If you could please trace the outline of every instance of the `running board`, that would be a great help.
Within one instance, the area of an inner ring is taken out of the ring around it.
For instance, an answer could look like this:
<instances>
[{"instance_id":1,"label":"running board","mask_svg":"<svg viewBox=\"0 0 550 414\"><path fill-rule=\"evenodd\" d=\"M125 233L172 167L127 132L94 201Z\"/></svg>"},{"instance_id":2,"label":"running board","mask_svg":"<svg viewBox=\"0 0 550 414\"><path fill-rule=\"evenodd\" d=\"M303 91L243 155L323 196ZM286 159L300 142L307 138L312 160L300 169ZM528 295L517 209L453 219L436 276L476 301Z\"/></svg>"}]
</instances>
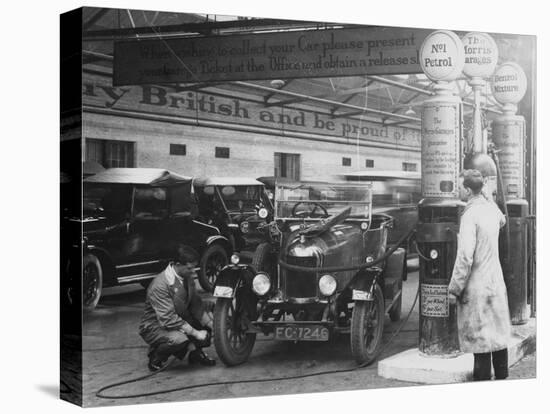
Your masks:
<instances>
[{"instance_id":1,"label":"running board","mask_svg":"<svg viewBox=\"0 0 550 414\"><path fill-rule=\"evenodd\" d=\"M127 283L139 282L139 281L148 279L152 278L158 274L159 273L147 273L135 275L120 277L117 278L117 282L120 284Z\"/></svg>"}]
</instances>

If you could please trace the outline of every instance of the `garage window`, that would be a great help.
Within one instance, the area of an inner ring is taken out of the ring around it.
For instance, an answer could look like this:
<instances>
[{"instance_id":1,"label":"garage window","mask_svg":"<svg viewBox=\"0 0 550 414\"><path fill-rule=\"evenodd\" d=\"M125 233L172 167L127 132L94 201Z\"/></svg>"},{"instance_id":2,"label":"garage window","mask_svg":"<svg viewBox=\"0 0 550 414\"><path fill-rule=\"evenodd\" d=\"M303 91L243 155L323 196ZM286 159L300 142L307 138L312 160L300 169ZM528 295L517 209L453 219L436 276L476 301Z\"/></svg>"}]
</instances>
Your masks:
<instances>
[{"instance_id":1,"label":"garage window","mask_svg":"<svg viewBox=\"0 0 550 414\"><path fill-rule=\"evenodd\" d=\"M186 145L180 144L170 144L170 155L186 156Z\"/></svg>"},{"instance_id":2,"label":"garage window","mask_svg":"<svg viewBox=\"0 0 550 414\"><path fill-rule=\"evenodd\" d=\"M215 147L215 157L218 158L226 158L226 159L230 158L230 148L228 147Z\"/></svg>"},{"instance_id":3,"label":"garage window","mask_svg":"<svg viewBox=\"0 0 550 414\"><path fill-rule=\"evenodd\" d=\"M118 141L86 138L86 161L94 161L106 168L123 167L135 167L135 142L125 141Z\"/></svg>"},{"instance_id":4,"label":"garage window","mask_svg":"<svg viewBox=\"0 0 550 414\"><path fill-rule=\"evenodd\" d=\"M275 177L280 177L289 178L293 180L300 180L300 154L295 154L283 153L276 152L274 155L274 173Z\"/></svg>"},{"instance_id":5,"label":"garage window","mask_svg":"<svg viewBox=\"0 0 550 414\"><path fill-rule=\"evenodd\" d=\"M374 168L374 160L370 159L366 159L365 167L368 168Z\"/></svg>"},{"instance_id":6,"label":"garage window","mask_svg":"<svg viewBox=\"0 0 550 414\"><path fill-rule=\"evenodd\" d=\"M343 157L342 160L342 165L345 166L351 166L351 158L347 157Z\"/></svg>"},{"instance_id":7,"label":"garage window","mask_svg":"<svg viewBox=\"0 0 550 414\"><path fill-rule=\"evenodd\" d=\"M409 171L416 172L417 170L417 164L415 163L402 162L402 170L405 171Z\"/></svg>"}]
</instances>

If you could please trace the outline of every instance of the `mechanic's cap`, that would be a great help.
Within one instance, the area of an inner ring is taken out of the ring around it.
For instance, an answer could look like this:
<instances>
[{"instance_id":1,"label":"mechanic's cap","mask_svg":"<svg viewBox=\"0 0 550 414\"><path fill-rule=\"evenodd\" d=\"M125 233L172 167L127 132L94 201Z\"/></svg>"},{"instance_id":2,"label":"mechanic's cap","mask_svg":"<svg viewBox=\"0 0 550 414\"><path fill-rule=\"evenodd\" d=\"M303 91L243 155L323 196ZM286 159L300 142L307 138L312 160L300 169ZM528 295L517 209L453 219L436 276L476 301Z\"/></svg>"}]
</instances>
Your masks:
<instances>
[{"instance_id":1,"label":"mechanic's cap","mask_svg":"<svg viewBox=\"0 0 550 414\"><path fill-rule=\"evenodd\" d=\"M463 185L464 187L472 189L472 191L477 192L482 188L483 184L483 177L480 171L476 169L468 169L462 171L460 175L464 178Z\"/></svg>"}]
</instances>

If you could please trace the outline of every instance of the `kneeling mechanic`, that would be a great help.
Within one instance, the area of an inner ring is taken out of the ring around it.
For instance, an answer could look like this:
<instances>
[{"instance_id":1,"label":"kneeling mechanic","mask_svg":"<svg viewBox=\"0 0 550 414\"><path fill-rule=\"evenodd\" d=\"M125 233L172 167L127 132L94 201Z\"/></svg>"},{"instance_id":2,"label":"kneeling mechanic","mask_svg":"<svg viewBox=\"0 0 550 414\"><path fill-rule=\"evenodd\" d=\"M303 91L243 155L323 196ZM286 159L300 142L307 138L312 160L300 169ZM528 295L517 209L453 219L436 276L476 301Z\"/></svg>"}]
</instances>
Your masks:
<instances>
[{"instance_id":1,"label":"kneeling mechanic","mask_svg":"<svg viewBox=\"0 0 550 414\"><path fill-rule=\"evenodd\" d=\"M176 249L175 256L166 269L155 277L147 290L144 312L139 327L139 334L149 346L149 361L148 366L151 371L156 371L164 367L169 356L173 355L182 361L189 351L189 364L197 363L207 366L215 365L215 360L209 357L201 348L210 346L211 321L205 312L204 304L195 289L193 278L198 261L198 255L194 250L185 246L181 246Z\"/></svg>"}]
</instances>

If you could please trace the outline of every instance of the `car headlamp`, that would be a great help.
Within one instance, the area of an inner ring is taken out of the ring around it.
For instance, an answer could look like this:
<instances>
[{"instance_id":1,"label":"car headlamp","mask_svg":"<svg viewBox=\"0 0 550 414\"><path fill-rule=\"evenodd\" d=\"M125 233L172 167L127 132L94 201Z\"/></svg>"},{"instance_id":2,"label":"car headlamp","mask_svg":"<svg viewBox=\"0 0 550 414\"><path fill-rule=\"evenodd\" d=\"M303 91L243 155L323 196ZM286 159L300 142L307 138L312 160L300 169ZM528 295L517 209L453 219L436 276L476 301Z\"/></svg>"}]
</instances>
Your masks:
<instances>
[{"instance_id":1,"label":"car headlamp","mask_svg":"<svg viewBox=\"0 0 550 414\"><path fill-rule=\"evenodd\" d=\"M322 276L319 280L319 289L321 293L325 296L330 296L336 291L337 283L335 279L332 275L327 274Z\"/></svg>"},{"instance_id":2,"label":"car headlamp","mask_svg":"<svg viewBox=\"0 0 550 414\"><path fill-rule=\"evenodd\" d=\"M262 219L263 219L267 218L268 214L268 213L267 209L262 207L263 208L260 208L258 212L258 216Z\"/></svg>"},{"instance_id":3,"label":"car headlamp","mask_svg":"<svg viewBox=\"0 0 550 414\"><path fill-rule=\"evenodd\" d=\"M252 283L252 288L255 293L259 296L263 296L264 295L270 290L271 284L269 277L265 274L263 273L259 273L255 275L255 276Z\"/></svg>"},{"instance_id":4,"label":"car headlamp","mask_svg":"<svg viewBox=\"0 0 550 414\"><path fill-rule=\"evenodd\" d=\"M239 264L240 260L240 258L238 254L233 254L230 259L231 263L234 265L235 265Z\"/></svg>"},{"instance_id":5,"label":"car headlamp","mask_svg":"<svg viewBox=\"0 0 550 414\"><path fill-rule=\"evenodd\" d=\"M367 264L368 263L372 263L374 260L375 259L371 256L367 256L365 260Z\"/></svg>"},{"instance_id":6,"label":"car headlamp","mask_svg":"<svg viewBox=\"0 0 550 414\"><path fill-rule=\"evenodd\" d=\"M245 221L240 224L240 229L243 234L245 234L249 232L249 223L246 221Z\"/></svg>"},{"instance_id":7,"label":"car headlamp","mask_svg":"<svg viewBox=\"0 0 550 414\"><path fill-rule=\"evenodd\" d=\"M434 260L438 258L438 254L439 255L437 250L436 249L432 249L430 252L430 258Z\"/></svg>"}]
</instances>

